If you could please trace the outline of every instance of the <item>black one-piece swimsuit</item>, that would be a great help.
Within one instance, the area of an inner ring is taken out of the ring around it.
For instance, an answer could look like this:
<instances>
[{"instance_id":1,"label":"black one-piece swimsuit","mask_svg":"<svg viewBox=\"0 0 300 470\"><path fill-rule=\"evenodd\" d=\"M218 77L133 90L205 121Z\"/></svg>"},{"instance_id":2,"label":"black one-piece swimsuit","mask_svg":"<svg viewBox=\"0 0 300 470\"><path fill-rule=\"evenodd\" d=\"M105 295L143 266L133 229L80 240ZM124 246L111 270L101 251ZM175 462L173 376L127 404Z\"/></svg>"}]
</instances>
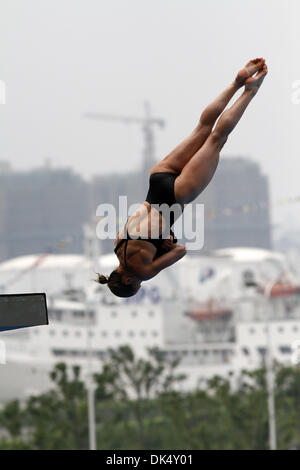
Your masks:
<instances>
[{"instance_id":1,"label":"black one-piece swimsuit","mask_svg":"<svg viewBox=\"0 0 300 470\"><path fill-rule=\"evenodd\" d=\"M157 205L166 204L170 207L176 203L174 191L174 183L179 173L163 172L159 172L151 175L149 181L149 189L145 200L151 205ZM131 238L128 232L127 225L128 219L124 228L125 236L119 242L114 250L115 254L124 242L124 262L127 269L126 255L128 242L130 240L141 240L146 241L152 244L156 247L157 251L154 260L166 253L166 251L162 248L163 236L161 235L157 239L139 237L135 238ZM170 221L169 234L173 236L173 242L177 244L177 240L171 228L174 223L174 215L172 211L170 213ZM163 214L160 210L159 213Z\"/></svg>"}]
</instances>

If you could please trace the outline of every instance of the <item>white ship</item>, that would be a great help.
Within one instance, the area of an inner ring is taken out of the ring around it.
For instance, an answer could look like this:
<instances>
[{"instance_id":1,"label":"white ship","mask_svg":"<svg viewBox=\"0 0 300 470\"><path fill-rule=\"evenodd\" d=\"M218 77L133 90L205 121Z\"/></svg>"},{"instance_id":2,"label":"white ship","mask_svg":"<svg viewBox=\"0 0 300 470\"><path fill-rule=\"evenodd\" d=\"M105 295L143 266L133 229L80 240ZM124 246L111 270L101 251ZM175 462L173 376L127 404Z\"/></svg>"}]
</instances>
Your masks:
<instances>
[{"instance_id":1,"label":"white ship","mask_svg":"<svg viewBox=\"0 0 300 470\"><path fill-rule=\"evenodd\" d=\"M47 292L50 325L0 333L0 339L6 350L6 364L0 364L0 401L25 397L48 389L50 385L49 373L55 363L62 362L81 365L85 376L88 365L99 371L108 349L127 344L131 345L137 356L146 355L149 347L159 347L168 357L181 357L179 370L188 376L182 387L192 388L215 374L226 376L232 372L235 377L243 368L257 368L265 361L268 327L270 332L272 355L277 361L289 363L298 361L298 346L300 342L300 278L290 267L283 255L268 251L249 248L237 248L216 251L200 256L187 256L170 269L144 284L138 295L129 299L119 299L112 296L105 287L92 282L95 277L92 264L85 256L73 255L56 255L26 256L6 261L0 265L0 285L3 293ZM101 272L111 272L116 262L115 255L106 255L99 258ZM264 295L267 289L269 296Z\"/></svg>"}]
</instances>

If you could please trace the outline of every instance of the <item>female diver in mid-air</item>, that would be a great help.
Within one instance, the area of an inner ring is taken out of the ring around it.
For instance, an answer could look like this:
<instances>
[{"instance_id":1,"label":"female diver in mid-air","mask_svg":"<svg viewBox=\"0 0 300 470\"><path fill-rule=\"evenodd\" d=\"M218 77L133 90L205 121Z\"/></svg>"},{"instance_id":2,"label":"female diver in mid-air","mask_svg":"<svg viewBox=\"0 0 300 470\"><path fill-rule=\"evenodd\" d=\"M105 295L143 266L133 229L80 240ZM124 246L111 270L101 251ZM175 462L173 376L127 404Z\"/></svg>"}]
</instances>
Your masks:
<instances>
[{"instance_id":1,"label":"female diver in mid-air","mask_svg":"<svg viewBox=\"0 0 300 470\"><path fill-rule=\"evenodd\" d=\"M107 277L98 274L98 283L107 284L113 294L120 297L129 297L135 295L139 289L142 281L151 279L164 269L174 264L186 254L185 246L178 244L171 229L175 219L170 218L169 237L162 237L164 219L161 211L155 209L154 205L166 204L170 207L177 202L183 210L184 206L194 200L205 188L213 177L218 164L220 152L231 133L241 118L247 107L259 89L268 71L264 58L259 58L249 61L246 66L240 70L235 79L216 100L211 103L203 112L196 128L183 142L161 161L154 165L150 172L149 189L146 200L136 212L128 218L124 228L118 232L114 247L114 251L119 259L119 266ZM244 91L230 109L224 110L235 93L244 86ZM151 238L153 221L158 225L160 237ZM143 233L143 237L137 237L134 233L139 234ZM213 128L219 116L221 116L214 129Z\"/></svg>"}]
</instances>

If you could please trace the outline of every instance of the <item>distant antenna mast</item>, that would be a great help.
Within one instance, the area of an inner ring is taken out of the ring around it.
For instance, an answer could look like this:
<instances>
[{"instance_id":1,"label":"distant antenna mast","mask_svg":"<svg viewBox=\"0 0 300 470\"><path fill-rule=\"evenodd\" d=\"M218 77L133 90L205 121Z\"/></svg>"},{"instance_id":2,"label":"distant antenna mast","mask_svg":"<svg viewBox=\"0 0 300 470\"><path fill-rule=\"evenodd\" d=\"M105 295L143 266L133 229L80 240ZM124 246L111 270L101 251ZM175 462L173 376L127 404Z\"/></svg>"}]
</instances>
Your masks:
<instances>
[{"instance_id":1,"label":"distant antenna mast","mask_svg":"<svg viewBox=\"0 0 300 470\"><path fill-rule=\"evenodd\" d=\"M90 299L86 288L85 304L85 308L87 323L87 332L86 330L87 340L86 348L87 356L87 387L88 409L89 444L89 450L97 450L96 429L95 396L95 386L93 382L93 360L92 331L94 327L93 320L90 315L93 310L96 316L96 311L94 303ZM96 234L92 224L85 224L83 228L84 236L84 251L86 259L89 261L90 267L94 267L97 272L97 268L99 261L99 245L97 237L96 239Z\"/></svg>"},{"instance_id":2,"label":"distant antenna mast","mask_svg":"<svg viewBox=\"0 0 300 470\"><path fill-rule=\"evenodd\" d=\"M147 100L144 104L145 115L143 118L132 116L127 116L115 115L91 112L83 113L84 118L99 120L115 121L124 123L125 124L141 124L144 137L144 145L145 143L144 151L143 170L147 175L150 170L152 166L156 163L155 156L155 141L153 129L153 126L156 125L162 128L165 126L165 121L159 118L155 118L151 116L151 112L150 105Z\"/></svg>"}]
</instances>

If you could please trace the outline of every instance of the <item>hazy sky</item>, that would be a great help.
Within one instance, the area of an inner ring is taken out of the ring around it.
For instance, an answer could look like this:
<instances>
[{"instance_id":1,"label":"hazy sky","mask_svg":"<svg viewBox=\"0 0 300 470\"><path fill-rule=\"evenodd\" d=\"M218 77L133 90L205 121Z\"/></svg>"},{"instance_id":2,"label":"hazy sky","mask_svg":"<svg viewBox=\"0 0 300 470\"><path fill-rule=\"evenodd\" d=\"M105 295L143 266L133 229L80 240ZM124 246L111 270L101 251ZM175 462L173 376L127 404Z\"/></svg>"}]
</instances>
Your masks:
<instances>
[{"instance_id":1,"label":"hazy sky","mask_svg":"<svg viewBox=\"0 0 300 470\"><path fill-rule=\"evenodd\" d=\"M269 74L262 88L234 133L227 142L222 157L240 155L250 157L261 163L264 172L270 176L273 200L283 197L300 195L300 159L298 149L298 120L300 116L300 105L291 104L292 82L300 78L298 19L300 15L300 6L298 0L225 0L204 1L193 0L1 0L0 13L0 79L7 83L7 104L0 107L0 160L10 160L14 168L28 168L42 165L49 156L54 166L71 166L84 176L115 171L127 171L140 166L143 143L140 127L81 119L81 112L94 111L140 116L143 112L143 102L146 98L151 102L153 114L166 120L167 127L156 131L156 157L161 158L193 129L202 110L234 77L237 70L253 57L264 56L269 64ZM277 210L275 221L300 225L300 205Z\"/></svg>"}]
</instances>

